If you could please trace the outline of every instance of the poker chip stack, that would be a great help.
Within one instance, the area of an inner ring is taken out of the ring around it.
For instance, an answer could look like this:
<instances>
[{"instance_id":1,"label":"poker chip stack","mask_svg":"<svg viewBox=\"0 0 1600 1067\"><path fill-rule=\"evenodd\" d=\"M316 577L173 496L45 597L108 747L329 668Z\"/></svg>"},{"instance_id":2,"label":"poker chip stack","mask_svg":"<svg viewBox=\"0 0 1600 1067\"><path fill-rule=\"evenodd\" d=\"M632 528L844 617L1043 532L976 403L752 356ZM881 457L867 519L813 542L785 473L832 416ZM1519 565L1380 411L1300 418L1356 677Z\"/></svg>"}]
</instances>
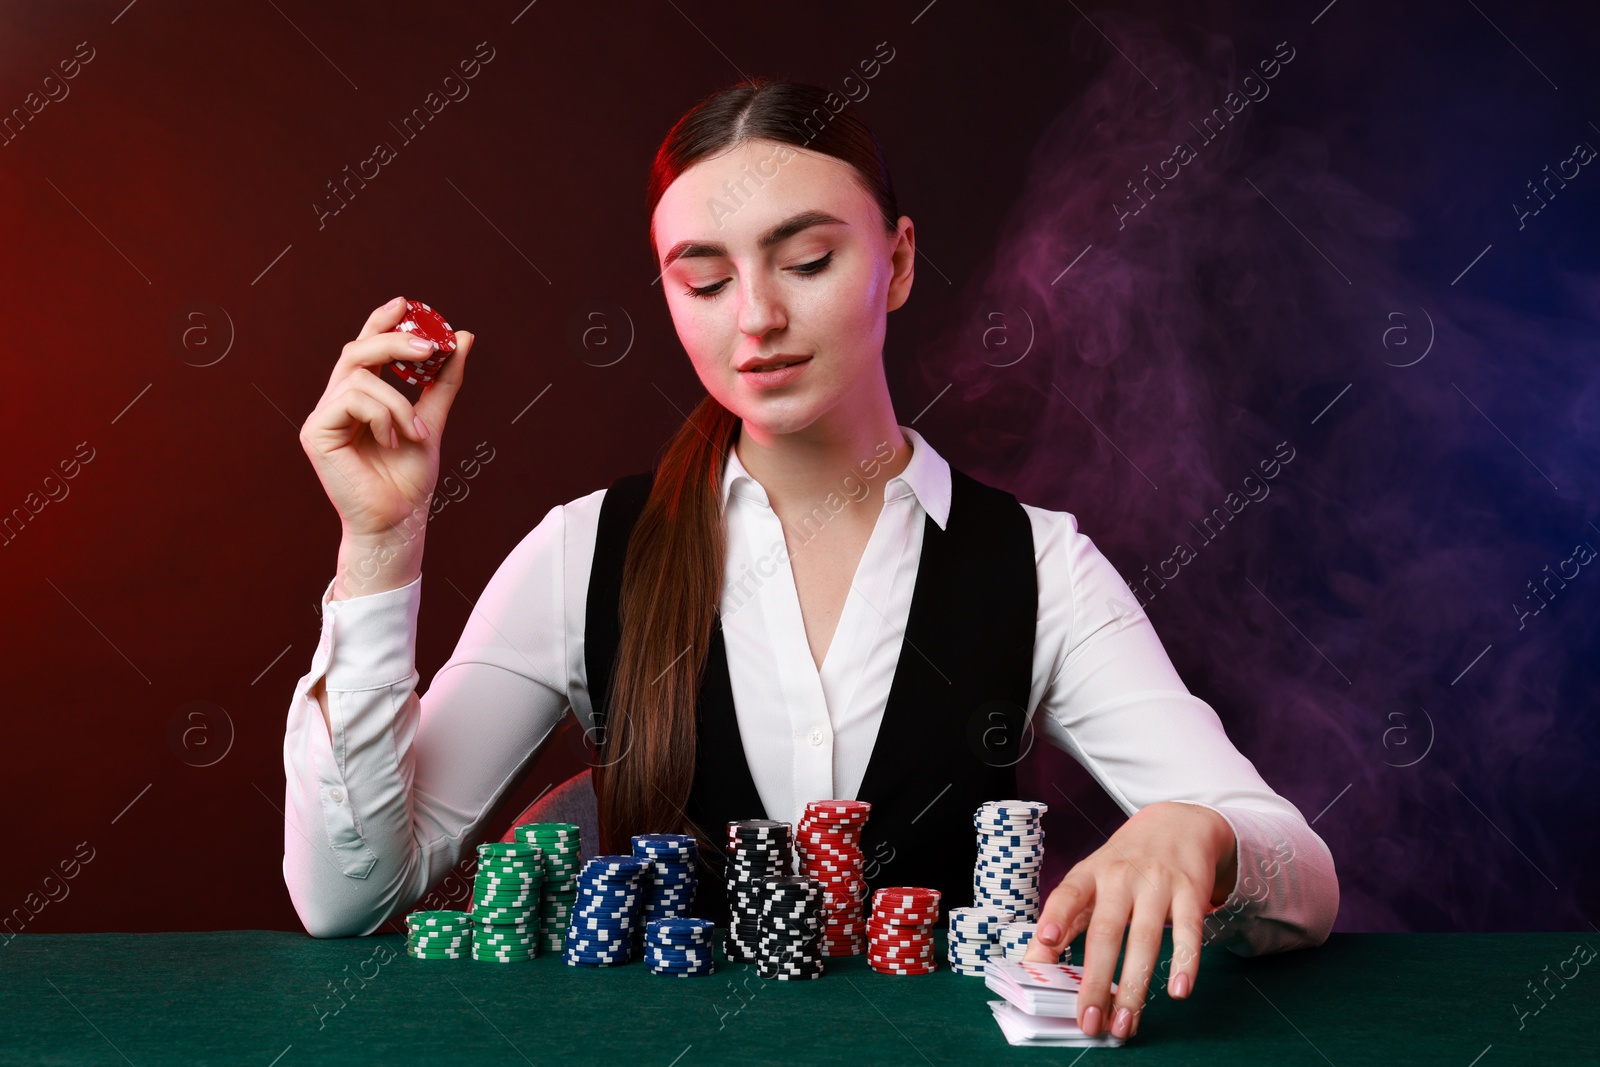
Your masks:
<instances>
[{"instance_id":1,"label":"poker chip stack","mask_svg":"<svg viewBox=\"0 0 1600 1067\"><path fill-rule=\"evenodd\" d=\"M918 887L879 888L873 895L872 913L868 921L868 963L877 973L909 975L930 973L937 969L933 929L939 918L940 891L934 889Z\"/></svg>"},{"instance_id":2,"label":"poker chip stack","mask_svg":"<svg viewBox=\"0 0 1600 1067\"><path fill-rule=\"evenodd\" d=\"M631 837L634 857L650 862L640 882L644 897L634 927L635 949L643 949L647 924L654 920L679 918L687 915L693 904L697 883L696 869L698 849L694 836L679 834L644 834Z\"/></svg>"},{"instance_id":3,"label":"poker chip stack","mask_svg":"<svg viewBox=\"0 0 1600 1067\"><path fill-rule=\"evenodd\" d=\"M1021 921L1032 922L1038 918L1040 902L1038 879L1043 860L1043 831L1040 820L1048 807L1043 803L1008 800L985 803L976 810L974 817L978 847L973 880L975 908L1011 912Z\"/></svg>"},{"instance_id":4,"label":"poker chip stack","mask_svg":"<svg viewBox=\"0 0 1600 1067\"><path fill-rule=\"evenodd\" d=\"M407 309L402 319L393 329L433 343L433 351L420 360L395 360L389 365L401 379L413 385L428 384L435 380L436 374L457 347L457 337L445 319L427 304L417 301L407 300Z\"/></svg>"},{"instance_id":5,"label":"poker chip stack","mask_svg":"<svg viewBox=\"0 0 1600 1067\"><path fill-rule=\"evenodd\" d=\"M632 957L632 929L642 896L641 880L648 861L629 855L595 856L585 864L578 877L578 895L570 918L562 959L572 966L606 966L628 962Z\"/></svg>"},{"instance_id":6,"label":"poker chip stack","mask_svg":"<svg viewBox=\"0 0 1600 1067\"><path fill-rule=\"evenodd\" d=\"M1013 961L1022 961L1032 939L1037 931L1037 923L1016 922L1007 925L1003 930L1000 939L1000 952L996 958L1002 958ZM1066 963L1070 962L1070 946L1064 946L1058 957L1058 962Z\"/></svg>"},{"instance_id":7,"label":"poker chip stack","mask_svg":"<svg viewBox=\"0 0 1600 1067\"><path fill-rule=\"evenodd\" d=\"M714 924L704 919L681 917L649 920L644 927L644 958L652 974L683 977L715 974L714 949Z\"/></svg>"},{"instance_id":8,"label":"poker chip stack","mask_svg":"<svg viewBox=\"0 0 1600 1067\"><path fill-rule=\"evenodd\" d=\"M577 890L576 880L580 856L580 831L576 824L551 822L522 824L513 829L517 842L537 846L543 855L543 873L538 912L538 946L542 951L559 952L565 948L565 936Z\"/></svg>"},{"instance_id":9,"label":"poker chip stack","mask_svg":"<svg viewBox=\"0 0 1600 1067\"><path fill-rule=\"evenodd\" d=\"M960 975L984 977L986 962L992 958L1002 958L1001 937L1006 928L1013 923L1015 918L1011 913L974 907L952 908L948 914L947 958L953 972Z\"/></svg>"},{"instance_id":10,"label":"poker chip stack","mask_svg":"<svg viewBox=\"0 0 1600 1067\"><path fill-rule=\"evenodd\" d=\"M861 838L871 807L870 803L856 800L822 800L808 803L798 827L796 846L802 873L820 882L824 887L826 921L821 940L824 957L844 957L860 955L866 950L865 923L866 880L863 871Z\"/></svg>"},{"instance_id":11,"label":"poker chip stack","mask_svg":"<svg viewBox=\"0 0 1600 1067\"><path fill-rule=\"evenodd\" d=\"M821 883L811 877L790 875L770 878L763 883L764 894L757 948L757 971L764 979L801 980L819 978L824 969L820 938L825 921L824 890Z\"/></svg>"},{"instance_id":12,"label":"poker chip stack","mask_svg":"<svg viewBox=\"0 0 1600 1067\"><path fill-rule=\"evenodd\" d=\"M493 842L478 845L478 865L474 889L472 950L473 960L515 962L532 958L538 951L538 912L543 875L543 854L537 846L511 842Z\"/></svg>"},{"instance_id":13,"label":"poker chip stack","mask_svg":"<svg viewBox=\"0 0 1600 1067\"><path fill-rule=\"evenodd\" d=\"M408 932L407 953L411 957L427 960L464 958L467 952L467 943L472 934L472 923L469 915L462 911L415 911L406 916Z\"/></svg>"},{"instance_id":14,"label":"poker chip stack","mask_svg":"<svg viewBox=\"0 0 1600 1067\"><path fill-rule=\"evenodd\" d=\"M1014 961L1022 961L1031 941L1037 930L1037 924L1017 922L1006 925L1002 932L1000 942L1000 954L996 957ZM1061 963L1070 963L1070 946L1063 946L1057 960Z\"/></svg>"},{"instance_id":15,"label":"poker chip stack","mask_svg":"<svg viewBox=\"0 0 1600 1067\"><path fill-rule=\"evenodd\" d=\"M758 946L766 880L789 875L793 866L790 823L767 820L736 820L728 823L727 869L725 873L730 916L728 935L724 943L724 955L729 961L754 963L759 961Z\"/></svg>"}]
</instances>

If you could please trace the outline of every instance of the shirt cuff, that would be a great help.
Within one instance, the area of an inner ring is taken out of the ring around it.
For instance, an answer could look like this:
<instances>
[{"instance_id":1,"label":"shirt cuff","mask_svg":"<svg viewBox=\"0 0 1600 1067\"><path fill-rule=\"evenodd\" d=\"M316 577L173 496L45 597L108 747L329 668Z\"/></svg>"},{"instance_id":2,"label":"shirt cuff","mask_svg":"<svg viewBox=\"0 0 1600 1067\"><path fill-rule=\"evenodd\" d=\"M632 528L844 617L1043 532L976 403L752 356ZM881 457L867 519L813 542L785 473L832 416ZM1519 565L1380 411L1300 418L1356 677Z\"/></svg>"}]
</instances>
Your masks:
<instances>
[{"instance_id":1,"label":"shirt cuff","mask_svg":"<svg viewBox=\"0 0 1600 1067\"><path fill-rule=\"evenodd\" d=\"M1234 830L1237 850L1237 880L1227 899L1206 917L1203 941L1223 944L1239 955L1258 955L1322 944L1330 933L1338 907L1337 879L1327 847L1302 820L1245 808L1203 805L1223 816Z\"/></svg>"},{"instance_id":2,"label":"shirt cuff","mask_svg":"<svg viewBox=\"0 0 1600 1067\"><path fill-rule=\"evenodd\" d=\"M324 685L327 690L350 691L389 687L410 677L414 667L421 574L409 584L398 588L342 600L330 600L335 581L330 582L322 598L323 626L321 642L327 658Z\"/></svg>"}]
</instances>

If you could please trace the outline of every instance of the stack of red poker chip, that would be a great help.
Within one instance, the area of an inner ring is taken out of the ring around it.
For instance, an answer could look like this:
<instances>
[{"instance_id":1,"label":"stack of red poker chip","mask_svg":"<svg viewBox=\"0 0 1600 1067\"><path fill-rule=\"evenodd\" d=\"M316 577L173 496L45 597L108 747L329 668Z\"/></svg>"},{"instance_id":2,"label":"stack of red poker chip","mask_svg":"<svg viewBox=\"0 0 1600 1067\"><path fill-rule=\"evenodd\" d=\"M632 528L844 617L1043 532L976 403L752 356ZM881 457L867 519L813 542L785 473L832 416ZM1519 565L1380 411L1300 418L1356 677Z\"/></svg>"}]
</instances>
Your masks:
<instances>
[{"instance_id":1,"label":"stack of red poker chip","mask_svg":"<svg viewBox=\"0 0 1600 1067\"><path fill-rule=\"evenodd\" d=\"M413 385L428 384L435 380L436 373L457 347L457 336L443 316L425 303L408 300L405 314L393 330L432 342L434 352L423 361L392 361L390 366L401 379Z\"/></svg>"},{"instance_id":2,"label":"stack of red poker chip","mask_svg":"<svg viewBox=\"0 0 1600 1067\"><path fill-rule=\"evenodd\" d=\"M936 889L916 887L893 887L879 889L874 893L872 911L868 924L868 963L878 973L907 975L932 973L938 966L935 953L934 927L939 919L941 893Z\"/></svg>"},{"instance_id":3,"label":"stack of red poker chip","mask_svg":"<svg viewBox=\"0 0 1600 1067\"><path fill-rule=\"evenodd\" d=\"M865 896L866 892L861 837L871 807L870 803L857 800L823 800L808 803L800 823L796 839L803 874L821 883L824 889L824 905L827 916L820 943L824 957L844 957L860 955L866 950Z\"/></svg>"}]
</instances>

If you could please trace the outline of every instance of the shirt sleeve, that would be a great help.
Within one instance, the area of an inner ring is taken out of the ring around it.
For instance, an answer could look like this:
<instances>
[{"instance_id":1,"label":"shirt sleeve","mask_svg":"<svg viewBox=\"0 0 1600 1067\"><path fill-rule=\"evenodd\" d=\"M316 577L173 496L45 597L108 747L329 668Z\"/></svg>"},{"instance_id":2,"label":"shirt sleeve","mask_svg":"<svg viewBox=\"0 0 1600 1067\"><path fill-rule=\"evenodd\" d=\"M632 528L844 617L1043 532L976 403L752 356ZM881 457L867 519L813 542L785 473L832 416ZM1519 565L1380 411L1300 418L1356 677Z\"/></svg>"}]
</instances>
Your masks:
<instances>
[{"instance_id":1,"label":"shirt sleeve","mask_svg":"<svg viewBox=\"0 0 1600 1067\"><path fill-rule=\"evenodd\" d=\"M1204 944L1224 944L1237 955L1250 956L1320 945L1332 930L1340 897L1332 852L1293 804L1275 792L1230 741L1213 707L1188 692L1132 590L1069 514L1024 506L1032 520L1039 581L1039 622L1035 652L1035 729L1055 745L1074 756L1128 815L1160 800L1193 803L1218 812L1232 827L1237 843L1237 880L1231 894L1205 920Z\"/></svg>"},{"instance_id":2,"label":"shirt sleeve","mask_svg":"<svg viewBox=\"0 0 1600 1067\"><path fill-rule=\"evenodd\" d=\"M404 587L344 600L330 600L332 581L323 596L321 636L309 671L298 680L289 710L284 749L286 784L283 874L291 898L307 932L319 938L368 934L411 905L459 861L502 794L510 788L566 712L575 642L569 635L584 625L580 587L575 619L566 576L566 555L576 549L587 569L593 546L567 546L566 504L551 510L500 565L474 606L455 649L424 695L418 693L415 650L422 577ZM331 733L311 690L319 677L324 679ZM446 580L439 595L465 597Z\"/></svg>"}]
</instances>

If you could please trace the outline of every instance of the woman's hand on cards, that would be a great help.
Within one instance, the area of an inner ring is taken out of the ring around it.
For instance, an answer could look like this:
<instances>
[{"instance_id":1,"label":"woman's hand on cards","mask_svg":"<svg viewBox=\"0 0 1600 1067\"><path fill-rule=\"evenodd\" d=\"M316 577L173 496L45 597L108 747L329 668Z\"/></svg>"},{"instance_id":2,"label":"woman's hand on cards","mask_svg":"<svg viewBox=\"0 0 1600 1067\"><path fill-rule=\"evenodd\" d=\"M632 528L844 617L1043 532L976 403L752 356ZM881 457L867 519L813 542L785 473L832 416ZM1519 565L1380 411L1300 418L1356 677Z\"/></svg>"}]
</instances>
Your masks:
<instances>
[{"instance_id":1,"label":"woman's hand on cards","mask_svg":"<svg viewBox=\"0 0 1600 1067\"><path fill-rule=\"evenodd\" d=\"M1159 802L1140 809L1098 849L1074 866L1047 898L1024 959L1052 963L1077 936L1087 930L1077 1013L1077 1024L1090 1036L1108 1031L1123 1039L1136 1033L1150 982L1159 958L1165 923L1172 923L1173 957L1167 990L1176 1000L1188 997L1196 983L1205 916L1228 895L1234 885L1237 843L1228 820L1209 808L1183 802ZM1127 946L1113 1004L1109 989L1126 930Z\"/></svg>"},{"instance_id":2,"label":"woman's hand on cards","mask_svg":"<svg viewBox=\"0 0 1600 1067\"><path fill-rule=\"evenodd\" d=\"M428 354L412 347L410 334L393 330L405 315L406 299L400 297L374 310L356 338L343 347L321 399L301 428L300 440L344 526L345 536L374 541L415 534L424 522L438 474L440 443L447 416L461 383L465 358L473 344L474 334L457 330L458 347L414 404L379 373L393 360L420 361Z\"/></svg>"}]
</instances>

